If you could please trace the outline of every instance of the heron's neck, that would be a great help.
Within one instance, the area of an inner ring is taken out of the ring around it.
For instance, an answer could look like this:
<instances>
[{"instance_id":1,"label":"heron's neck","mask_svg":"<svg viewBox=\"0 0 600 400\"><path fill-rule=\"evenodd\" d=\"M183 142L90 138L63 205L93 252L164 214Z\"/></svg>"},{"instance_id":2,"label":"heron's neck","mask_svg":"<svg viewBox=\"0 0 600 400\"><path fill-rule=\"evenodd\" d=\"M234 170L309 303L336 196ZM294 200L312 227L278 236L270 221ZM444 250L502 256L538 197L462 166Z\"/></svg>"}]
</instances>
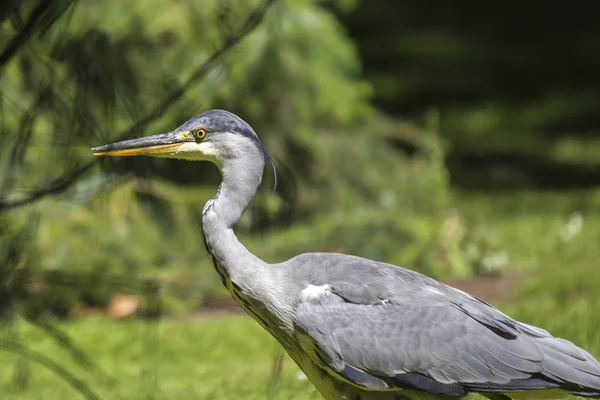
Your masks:
<instances>
[{"instance_id":1,"label":"heron's neck","mask_svg":"<svg viewBox=\"0 0 600 400\"><path fill-rule=\"evenodd\" d=\"M216 194L206 205L203 212L202 224L204 236L208 250L215 259L214 262L218 264L217 268L223 268L231 280L236 283L252 284L254 280L264 273L267 264L254 255L238 240L233 231L232 227L239 219L254 196L262 178L263 167L262 162L259 166L254 163L244 163L241 159L230 161L221 167L222 182Z\"/></svg>"},{"instance_id":2,"label":"heron's neck","mask_svg":"<svg viewBox=\"0 0 600 400\"><path fill-rule=\"evenodd\" d=\"M205 243L214 265L224 284L245 311L251 315L266 329L271 332L275 329L279 329L284 319L283 325L291 331L291 309L282 293L285 289L278 269L266 263L247 250L234 234L232 226L240 217L254 196L262 178L263 163L250 162L246 163L239 159L221 168L223 180L216 195L207 204L203 212L202 223ZM260 307L252 306L258 303Z\"/></svg>"}]
</instances>

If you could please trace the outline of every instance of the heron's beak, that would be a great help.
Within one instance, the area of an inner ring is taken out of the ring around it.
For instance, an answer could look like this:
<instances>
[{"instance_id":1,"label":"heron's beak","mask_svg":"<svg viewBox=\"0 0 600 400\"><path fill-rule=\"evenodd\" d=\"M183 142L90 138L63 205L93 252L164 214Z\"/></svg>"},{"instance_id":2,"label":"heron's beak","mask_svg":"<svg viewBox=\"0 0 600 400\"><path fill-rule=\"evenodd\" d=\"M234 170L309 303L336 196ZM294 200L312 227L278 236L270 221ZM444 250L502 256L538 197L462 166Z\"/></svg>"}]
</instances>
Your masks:
<instances>
[{"instance_id":1,"label":"heron's beak","mask_svg":"<svg viewBox=\"0 0 600 400\"><path fill-rule=\"evenodd\" d=\"M181 145L186 142L194 141L193 136L187 132L180 132L174 131L166 133L135 139L122 141L97 147L91 149L95 156L136 156L140 155L155 156L167 156L175 154Z\"/></svg>"}]
</instances>

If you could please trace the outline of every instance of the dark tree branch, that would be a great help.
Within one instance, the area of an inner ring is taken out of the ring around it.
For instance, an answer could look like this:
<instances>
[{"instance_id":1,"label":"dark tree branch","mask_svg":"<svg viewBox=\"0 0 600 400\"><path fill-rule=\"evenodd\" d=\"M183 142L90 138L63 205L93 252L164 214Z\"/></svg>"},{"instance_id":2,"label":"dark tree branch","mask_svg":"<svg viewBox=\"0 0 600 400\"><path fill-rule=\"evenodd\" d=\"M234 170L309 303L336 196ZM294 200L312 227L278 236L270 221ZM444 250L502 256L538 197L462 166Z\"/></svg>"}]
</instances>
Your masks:
<instances>
[{"instance_id":1,"label":"dark tree branch","mask_svg":"<svg viewBox=\"0 0 600 400\"><path fill-rule=\"evenodd\" d=\"M132 279L126 275L117 275L103 274L99 276L92 273L69 272L60 270L53 270L49 271L36 271L36 273L31 275L26 272L19 274L11 280L11 287L22 287L27 284L33 284L41 282L45 284L56 286L62 286L66 288L81 287L96 287L102 285L107 287L114 291L146 296L147 297L157 290L157 286L160 286L160 292L169 293L176 296L181 297L195 296L197 294L194 289L174 282L157 281L150 279ZM8 292L3 296L0 300L7 300ZM0 291L0 296L5 292Z\"/></svg>"},{"instance_id":2,"label":"dark tree branch","mask_svg":"<svg viewBox=\"0 0 600 400\"><path fill-rule=\"evenodd\" d=\"M257 28L269 8L277 0L265 0L262 6L252 12L238 32L226 38L222 46L192 73L183 86L176 89L166 96L163 101L145 116L137 121L119 136L125 138L136 132L143 129L150 123L156 120L175 104L185 93L188 88L194 85L209 72L214 68L219 58L236 46L239 42ZM54 180L46 186L34 191L24 198L12 201L0 198L0 212L27 205L47 196L62 193L72 186L77 180L81 176L99 162L95 159L75 168L68 173Z\"/></svg>"},{"instance_id":3,"label":"dark tree branch","mask_svg":"<svg viewBox=\"0 0 600 400\"><path fill-rule=\"evenodd\" d=\"M28 149L33 130L33 124L37 116L35 112L48 97L51 89L49 85L41 90L35 102L28 112L22 116L18 131L21 133L18 137L10 153L9 157L8 168L6 168L6 175L0 184L0 195L3 196L11 190L14 183L14 181L11 177L11 172L22 166L26 151Z\"/></svg>"},{"instance_id":4,"label":"dark tree branch","mask_svg":"<svg viewBox=\"0 0 600 400\"><path fill-rule=\"evenodd\" d=\"M214 53L196 70L191 75L185 82L184 85L174 90L145 117L139 120L120 136L124 138L142 129L165 113L172 105L184 95L187 89L195 84L209 72L214 68L218 59L233 48L238 43L255 29L261 22L268 9L276 0L266 0L264 4L258 9L252 12L238 33L226 38L222 46Z\"/></svg>"},{"instance_id":5,"label":"dark tree branch","mask_svg":"<svg viewBox=\"0 0 600 400\"><path fill-rule=\"evenodd\" d=\"M4 50L0 54L0 67L6 64L18 51L33 35L39 23L51 9L56 0L43 0L34 8L24 26L21 30L8 44ZM56 15L51 19L55 20L68 8L68 4Z\"/></svg>"},{"instance_id":6,"label":"dark tree branch","mask_svg":"<svg viewBox=\"0 0 600 400\"><path fill-rule=\"evenodd\" d=\"M4 200L6 199L0 200L0 212L1 212L14 208L27 205L49 195L55 195L64 192L74 184L80 176L81 176L95 165L94 161L75 168L67 174L55 179L46 186L31 193L27 197L12 201Z\"/></svg>"}]
</instances>

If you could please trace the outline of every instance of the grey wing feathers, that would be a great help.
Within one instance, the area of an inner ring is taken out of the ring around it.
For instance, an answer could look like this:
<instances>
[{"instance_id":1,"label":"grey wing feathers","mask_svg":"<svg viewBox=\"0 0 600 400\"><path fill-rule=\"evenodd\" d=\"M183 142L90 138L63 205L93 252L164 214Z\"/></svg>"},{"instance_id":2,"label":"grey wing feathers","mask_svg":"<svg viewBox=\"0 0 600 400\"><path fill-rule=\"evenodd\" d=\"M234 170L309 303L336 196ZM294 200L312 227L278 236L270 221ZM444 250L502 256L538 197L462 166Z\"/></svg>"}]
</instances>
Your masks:
<instances>
[{"instance_id":1,"label":"grey wing feathers","mask_svg":"<svg viewBox=\"0 0 600 400\"><path fill-rule=\"evenodd\" d=\"M565 340L552 337L544 330L514 321L490 306L466 295L459 295L453 300L464 300L454 303L447 293L433 301L389 301L375 293L366 291L363 284L352 285L346 281L340 284L332 284L331 293L315 301L300 302L296 314L296 322L303 349L342 378L358 385L377 390L397 387L415 389L452 396L463 396L466 391L503 392L560 388L579 395L593 397L600 396L600 365L591 355Z\"/></svg>"}]
</instances>

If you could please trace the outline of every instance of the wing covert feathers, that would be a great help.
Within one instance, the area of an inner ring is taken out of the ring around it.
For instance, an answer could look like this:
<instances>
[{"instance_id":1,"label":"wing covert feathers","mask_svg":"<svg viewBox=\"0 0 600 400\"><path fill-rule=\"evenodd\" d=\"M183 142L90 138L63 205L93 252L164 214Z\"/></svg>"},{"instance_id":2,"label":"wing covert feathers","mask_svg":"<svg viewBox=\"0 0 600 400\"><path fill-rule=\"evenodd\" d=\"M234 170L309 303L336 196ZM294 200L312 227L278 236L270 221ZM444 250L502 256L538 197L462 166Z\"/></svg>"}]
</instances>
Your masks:
<instances>
[{"instance_id":1,"label":"wing covert feathers","mask_svg":"<svg viewBox=\"0 0 600 400\"><path fill-rule=\"evenodd\" d=\"M552 389L561 389L583 397L600 397L600 364L588 353L566 340L553 337L544 330L513 320L492 307L475 299L469 301L467 295L441 301L411 302L405 298L387 298L360 285L353 291L352 285L347 283L331 285L331 294L326 297L300 303L296 313L296 324L303 348L317 362L344 380L371 390L410 389L453 397L461 397L470 391L487 393L494 399L504 399L502 393Z\"/></svg>"}]
</instances>

